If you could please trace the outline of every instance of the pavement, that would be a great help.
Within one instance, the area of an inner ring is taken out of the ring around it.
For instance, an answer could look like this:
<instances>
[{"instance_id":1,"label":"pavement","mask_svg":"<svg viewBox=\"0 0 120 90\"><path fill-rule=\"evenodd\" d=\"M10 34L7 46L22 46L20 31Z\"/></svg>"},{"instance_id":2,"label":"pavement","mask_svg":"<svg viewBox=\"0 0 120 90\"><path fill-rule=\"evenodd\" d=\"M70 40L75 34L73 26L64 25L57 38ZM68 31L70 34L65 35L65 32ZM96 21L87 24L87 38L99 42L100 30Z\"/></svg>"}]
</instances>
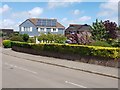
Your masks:
<instances>
[{"instance_id":1,"label":"pavement","mask_svg":"<svg viewBox=\"0 0 120 90\"><path fill-rule=\"evenodd\" d=\"M118 73L120 70L119 68L108 67L104 66L97 65L84 63L81 62L71 61L63 59L54 58L50 57L46 57L35 55L28 54L24 53L16 52L10 49L4 49L3 47L2 52L3 54L7 55L12 56L23 59L33 61L42 63L56 66L67 68L75 70L82 71L89 73L100 75L113 78L120 79L120 75L119 77Z\"/></svg>"},{"instance_id":2,"label":"pavement","mask_svg":"<svg viewBox=\"0 0 120 90\"><path fill-rule=\"evenodd\" d=\"M23 55L25 54L20 54L19 53L19 58L12 55L2 54L2 88L86 88L89 90L97 90L93 88L118 88L118 79L104 76L91 73L81 71L67 68L53 65L49 64L32 61L26 59L24 58L29 58ZM39 60L43 61L50 60L57 60L55 59L56 58L52 59L48 57L39 57ZM13 52L11 50L10 54L13 54ZM18 53L14 53L15 54L13 55L17 55ZM34 55L32 59L35 58ZM30 56L32 57L31 54Z\"/></svg>"}]
</instances>

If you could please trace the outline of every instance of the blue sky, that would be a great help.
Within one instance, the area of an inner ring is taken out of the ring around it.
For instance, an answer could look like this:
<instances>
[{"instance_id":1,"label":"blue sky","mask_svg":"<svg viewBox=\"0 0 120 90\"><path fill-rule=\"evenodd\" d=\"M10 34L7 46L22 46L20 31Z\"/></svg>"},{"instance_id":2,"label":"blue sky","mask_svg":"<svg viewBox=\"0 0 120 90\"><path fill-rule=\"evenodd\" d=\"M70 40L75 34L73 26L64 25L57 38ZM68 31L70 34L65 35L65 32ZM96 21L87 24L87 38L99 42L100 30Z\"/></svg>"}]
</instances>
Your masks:
<instances>
[{"instance_id":1,"label":"blue sky","mask_svg":"<svg viewBox=\"0 0 120 90\"><path fill-rule=\"evenodd\" d=\"M0 17L2 20L0 27L1 28L12 28L16 30L18 30L18 25L28 18L33 18L31 17L38 18L55 18L62 24L67 28L69 25L70 24L89 24L91 25L96 19L103 20L103 21L108 19L117 23L118 21L117 3L115 2L109 2L112 0L108 0L108 2L73 2L3 2L1 6L0 4L0 13L2 13L2 17Z\"/></svg>"}]
</instances>

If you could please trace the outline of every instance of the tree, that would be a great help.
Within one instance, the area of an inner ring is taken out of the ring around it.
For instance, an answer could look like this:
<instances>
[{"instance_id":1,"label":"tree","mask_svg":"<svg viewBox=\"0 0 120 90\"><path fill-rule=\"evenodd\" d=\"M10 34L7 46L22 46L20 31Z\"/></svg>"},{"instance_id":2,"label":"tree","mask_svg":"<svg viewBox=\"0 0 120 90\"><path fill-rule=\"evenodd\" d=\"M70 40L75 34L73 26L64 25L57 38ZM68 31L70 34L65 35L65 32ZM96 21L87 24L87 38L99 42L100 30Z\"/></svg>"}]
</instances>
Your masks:
<instances>
[{"instance_id":1,"label":"tree","mask_svg":"<svg viewBox=\"0 0 120 90\"><path fill-rule=\"evenodd\" d=\"M64 42L68 39L63 35L59 34L55 34L54 37L54 42L57 43L66 43Z\"/></svg>"},{"instance_id":2,"label":"tree","mask_svg":"<svg viewBox=\"0 0 120 90\"><path fill-rule=\"evenodd\" d=\"M102 21L99 22L97 18L95 23L93 23L92 28L92 38L95 40L99 40L100 41L105 39L106 35L106 30L104 25Z\"/></svg>"},{"instance_id":3,"label":"tree","mask_svg":"<svg viewBox=\"0 0 120 90\"><path fill-rule=\"evenodd\" d=\"M117 37L117 33L116 32L117 28L117 24L115 22L111 22L108 20L106 21L103 22L103 23L105 27L107 34L105 38L106 38L106 40L112 39L116 39Z\"/></svg>"},{"instance_id":4,"label":"tree","mask_svg":"<svg viewBox=\"0 0 120 90\"><path fill-rule=\"evenodd\" d=\"M20 36L13 36L9 39L12 41L18 41L23 42L24 41L22 37Z\"/></svg>"},{"instance_id":5,"label":"tree","mask_svg":"<svg viewBox=\"0 0 120 90\"><path fill-rule=\"evenodd\" d=\"M25 42L27 42L29 39L29 35L27 34L23 34L22 37Z\"/></svg>"},{"instance_id":6,"label":"tree","mask_svg":"<svg viewBox=\"0 0 120 90\"><path fill-rule=\"evenodd\" d=\"M52 34L50 33L46 34L42 33L38 38L39 39L37 40L41 42L42 40L44 44L44 42L49 43L54 43L52 42L57 43L64 43L65 42L67 38L63 35L59 34Z\"/></svg>"}]
</instances>

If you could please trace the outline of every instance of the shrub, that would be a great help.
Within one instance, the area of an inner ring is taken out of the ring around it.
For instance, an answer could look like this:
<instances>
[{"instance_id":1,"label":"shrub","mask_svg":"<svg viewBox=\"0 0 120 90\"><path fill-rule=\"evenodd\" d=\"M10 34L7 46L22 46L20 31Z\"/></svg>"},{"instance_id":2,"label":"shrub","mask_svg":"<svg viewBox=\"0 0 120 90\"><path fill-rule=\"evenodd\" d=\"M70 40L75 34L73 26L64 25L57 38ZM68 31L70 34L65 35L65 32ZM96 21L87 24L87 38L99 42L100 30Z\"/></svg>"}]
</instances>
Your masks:
<instances>
[{"instance_id":1,"label":"shrub","mask_svg":"<svg viewBox=\"0 0 120 90\"><path fill-rule=\"evenodd\" d=\"M23 42L12 42L12 46L14 46L26 48L30 48L35 50L39 52L40 51L56 52L65 54L76 54L86 56L97 56L101 57L114 58L120 58L120 48L106 47L95 46L81 45L72 45L56 44L30 44Z\"/></svg>"},{"instance_id":2,"label":"shrub","mask_svg":"<svg viewBox=\"0 0 120 90\"><path fill-rule=\"evenodd\" d=\"M12 41L19 41L23 42L24 41L21 36L13 36L9 39Z\"/></svg>"},{"instance_id":3,"label":"shrub","mask_svg":"<svg viewBox=\"0 0 120 90\"><path fill-rule=\"evenodd\" d=\"M35 43L36 41L37 40L33 37L31 37L30 39L29 37L28 43Z\"/></svg>"},{"instance_id":4,"label":"shrub","mask_svg":"<svg viewBox=\"0 0 120 90\"><path fill-rule=\"evenodd\" d=\"M29 35L27 34L23 34L22 37L25 42L27 42L29 39Z\"/></svg>"},{"instance_id":5,"label":"shrub","mask_svg":"<svg viewBox=\"0 0 120 90\"><path fill-rule=\"evenodd\" d=\"M113 47L120 47L120 39L116 39L118 40L113 40L111 44Z\"/></svg>"},{"instance_id":6,"label":"shrub","mask_svg":"<svg viewBox=\"0 0 120 90\"><path fill-rule=\"evenodd\" d=\"M60 34L55 34L47 33L49 34L40 33L42 34L38 37L38 41L41 41L39 42L43 41L44 44L44 42L49 43L54 43L52 42L57 43L65 43L65 42L67 39L64 35Z\"/></svg>"},{"instance_id":7,"label":"shrub","mask_svg":"<svg viewBox=\"0 0 120 90\"><path fill-rule=\"evenodd\" d=\"M4 48L11 48L11 41L9 40L4 40L3 43Z\"/></svg>"},{"instance_id":8,"label":"shrub","mask_svg":"<svg viewBox=\"0 0 120 90\"><path fill-rule=\"evenodd\" d=\"M104 41L96 41L92 43L89 45L94 46L98 46L107 47L111 47L111 45Z\"/></svg>"}]
</instances>

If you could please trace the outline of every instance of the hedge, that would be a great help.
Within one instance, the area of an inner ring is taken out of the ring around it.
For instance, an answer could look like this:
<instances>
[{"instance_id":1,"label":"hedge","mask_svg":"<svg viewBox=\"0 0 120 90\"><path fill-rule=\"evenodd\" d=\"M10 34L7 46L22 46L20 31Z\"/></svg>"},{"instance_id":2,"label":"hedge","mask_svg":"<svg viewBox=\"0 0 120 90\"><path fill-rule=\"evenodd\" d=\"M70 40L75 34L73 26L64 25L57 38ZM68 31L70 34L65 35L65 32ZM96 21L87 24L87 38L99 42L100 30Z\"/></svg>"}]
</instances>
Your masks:
<instances>
[{"instance_id":1,"label":"hedge","mask_svg":"<svg viewBox=\"0 0 120 90\"><path fill-rule=\"evenodd\" d=\"M71 44L73 45L67 44L69 45L59 44L35 44L31 43L19 42L13 42L15 41L11 42L12 46L22 47L25 48L29 48L39 51L46 51L59 53L72 54L76 54L86 56L97 56L101 57L114 58L120 58L120 48L108 47L93 46L81 45L75 45Z\"/></svg>"},{"instance_id":2,"label":"hedge","mask_svg":"<svg viewBox=\"0 0 120 90\"><path fill-rule=\"evenodd\" d=\"M9 40L4 40L2 43L5 49L6 48L11 48L11 41Z\"/></svg>"}]
</instances>

